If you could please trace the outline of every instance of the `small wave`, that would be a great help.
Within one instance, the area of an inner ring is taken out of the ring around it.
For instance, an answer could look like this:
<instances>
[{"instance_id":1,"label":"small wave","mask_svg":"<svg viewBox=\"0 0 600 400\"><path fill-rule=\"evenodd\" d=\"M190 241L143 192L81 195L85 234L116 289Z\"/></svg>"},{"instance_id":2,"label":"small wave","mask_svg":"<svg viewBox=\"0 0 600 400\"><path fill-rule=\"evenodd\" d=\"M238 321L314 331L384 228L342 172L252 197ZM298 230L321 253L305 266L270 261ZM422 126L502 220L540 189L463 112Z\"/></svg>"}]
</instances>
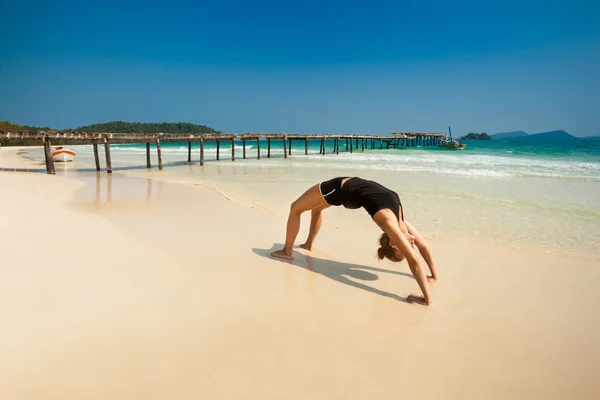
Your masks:
<instances>
[{"instance_id":1,"label":"small wave","mask_svg":"<svg viewBox=\"0 0 600 400\"><path fill-rule=\"evenodd\" d=\"M328 152L326 156L320 155L318 149L308 149L308 156L304 156L304 149L293 149L292 156L285 160L281 159L284 152L283 147L271 147L271 154L274 159L266 161L266 146L261 146L261 156L269 165L306 166L309 160L309 167L337 169L394 171L405 172L426 172L460 176L508 178L506 177L531 177L569 179L596 182L600 182L600 162L562 160L526 157L519 156L452 153L416 151L412 152L391 150L348 153L340 152L338 156ZM113 147L115 154L130 155L142 154L146 152L145 146L117 145ZM179 146L166 146L161 148L164 154L180 154L183 160L187 154L187 145ZM246 158L256 158L258 148L248 144L246 148ZM222 145L219 150L223 159L228 158L232 147ZM211 147L205 147L205 154L213 159L217 151L213 143ZM243 146L235 144L236 158L241 158ZM192 151L197 156L199 149L195 145ZM156 155L156 148L152 147L152 154ZM91 153L92 145L85 148Z\"/></svg>"},{"instance_id":2,"label":"small wave","mask_svg":"<svg viewBox=\"0 0 600 400\"><path fill-rule=\"evenodd\" d=\"M420 164L414 163L407 163L339 162L311 162L310 167L351 170L368 170L387 171L410 172L422 172L437 173L449 175L481 177L495 177L499 178L520 177L529 177L552 178L570 179L588 181L600 181L600 175L594 173L589 171L575 170L553 170L550 168L496 168L483 165L466 167L464 166L446 165L443 163ZM293 166L301 166L306 164L300 163L294 163Z\"/></svg>"},{"instance_id":3,"label":"small wave","mask_svg":"<svg viewBox=\"0 0 600 400\"><path fill-rule=\"evenodd\" d=\"M363 156L360 154L346 155L351 159L368 161L372 162L387 161L396 163L425 164L433 164L444 163L449 165L462 166L478 166L503 167L507 166L514 167L538 167L560 169L578 169L596 171L600 171L600 163L574 161L550 160L514 157L510 157L483 155L467 155L463 156L455 155L445 155L427 153L423 154L406 155L386 154L376 154Z\"/></svg>"},{"instance_id":4,"label":"small wave","mask_svg":"<svg viewBox=\"0 0 600 400\"><path fill-rule=\"evenodd\" d=\"M482 155L440 155L431 154L409 155L376 154L366 155L357 154L351 155L345 153L345 167L360 168L363 163L367 168L412 171L444 172L455 175L509 176L565 177L569 178L591 180L600 180L600 163L591 162L535 159L516 157L509 157Z\"/></svg>"}]
</instances>

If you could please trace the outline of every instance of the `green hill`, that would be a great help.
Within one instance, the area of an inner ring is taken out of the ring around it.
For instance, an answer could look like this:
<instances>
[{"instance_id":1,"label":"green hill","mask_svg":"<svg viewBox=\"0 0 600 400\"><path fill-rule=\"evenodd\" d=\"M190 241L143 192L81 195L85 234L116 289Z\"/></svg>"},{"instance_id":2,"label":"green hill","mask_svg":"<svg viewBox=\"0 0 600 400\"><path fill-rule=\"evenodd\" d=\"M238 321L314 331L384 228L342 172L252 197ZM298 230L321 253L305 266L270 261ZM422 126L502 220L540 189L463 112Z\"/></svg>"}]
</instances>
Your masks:
<instances>
[{"instance_id":1,"label":"green hill","mask_svg":"<svg viewBox=\"0 0 600 400\"><path fill-rule=\"evenodd\" d=\"M535 141L544 140L555 141L572 140L576 140L580 139L571 135L563 130L558 130L556 131L544 132L530 135L522 137L512 138L512 140L531 140Z\"/></svg>"},{"instance_id":2,"label":"green hill","mask_svg":"<svg viewBox=\"0 0 600 400\"><path fill-rule=\"evenodd\" d=\"M460 140L491 140L490 136L486 133L475 133L471 132L461 138Z\"/></svg>"},{"instance_id":3,"label":"green hill","mask_svg":"<svg viewBox=\"0 0 600 400\"><path fill-rule=\"evenodd\" d=\"M528 134L523 131L518 131L502 133L491 135L491 138L497 140L516 140L539 141L554 141L575 140L580 139L568 133L563 130L555 130L557 131L552 131L533 134Z\"/></svg>"},{"instance_id":4,"label":"green hill","mask_svg":"<svg viewBox=\"0 0 600 400\"><path fill-rule=\"evenodd\" d=\"M181 122L175 123L145 123L133 122L113 121L105 123L82 126L74 129L68 129L62 130L46 127L39 127L15 124L8 121L0 121L0 132L27 132L50 131L76 132L95 133L146 133L150 134L159 133L181 133L188 134L209 133L221 133L207 126Z\"/></svg>"},{"instance_id":5,"label":"green hill","mask_svg":"<svg viewBox=\"0 0 600 400\"><path fill-rule=\"evenodd\" d=\"M0 132L27 132L50 131L56 131L48 127L39 127L23 125L15 124L8 121L0 121Z\"/></svg>"},{"instance_id":6,"label":"green hill","mask_svg":"<svg viewBox=\"0 0 600 400\"><path fill-rule=\"evenodd\" d=\"M88 125L79 127L71 130L71 131L91 133L146 133L150 134L159 133L185 133L189 134L206 133L221 133L207 126L181 122L175 123L144 123L134 122L112 121L105 123Z\"/></svg>"}]
</instances>

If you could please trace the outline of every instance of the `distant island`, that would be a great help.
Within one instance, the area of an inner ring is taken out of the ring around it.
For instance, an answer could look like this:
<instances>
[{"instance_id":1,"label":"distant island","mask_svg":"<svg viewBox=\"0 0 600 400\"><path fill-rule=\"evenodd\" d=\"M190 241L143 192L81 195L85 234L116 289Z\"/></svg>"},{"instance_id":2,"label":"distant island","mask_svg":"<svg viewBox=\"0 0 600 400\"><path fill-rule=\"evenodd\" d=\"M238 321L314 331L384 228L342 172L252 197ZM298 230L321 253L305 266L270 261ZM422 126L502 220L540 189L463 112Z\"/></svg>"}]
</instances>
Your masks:
<instances>
[{"instance_id":1,"label":"distant island","mask_svg":"<svg viewBox=\"0 0 600 400\"><path fill-rule=\"evenodd\" d=\"M182 133L187 134L210 133L222 133L207 126L181 122L175 123L145 123L133 122L113 121L105 123L82 126L72 129L66 129L60 130L47 127L39 127L15 124L8 121L0 121L0 132L37 132L42 131L53 132L73 132L96 133L145 133L149 134L160 133Z\"/></svg>"},{"instance_id":2,"label":"distant island","mask_svg":"<svg viewBox=\"0 0 600 400\"><path fill-rule=\"evenodd\" d=\"M490 136L494 140L516 140L539 141L553 141L576 140L581 139L572 135L571 135L563 130L558 130L554 131L532 134L522 131L518 131L494 134Z\"/></svg>"},{"instance_id":3,"label":"distant island","mask_svg":"<svg viewBox=\"0 0 600 400\"><path fill-rule=\"evenodd\" d=\"M527 132L523 131L513 131L511 132L497 133L490 136L492 140L497 140L510 139L527 136L529 135Z\"/></svg>"},{"instance_id":4,"label":"distant island","mask_svg":"<svg viewBox=\"0 0 600 400\"><path fill-rule=\"evenodd\" d=\"M460 138L462 139L459 140L491 140L490 136L486 133L475 133L471 132L466 135Z\"/></svg>"}]
</instances>

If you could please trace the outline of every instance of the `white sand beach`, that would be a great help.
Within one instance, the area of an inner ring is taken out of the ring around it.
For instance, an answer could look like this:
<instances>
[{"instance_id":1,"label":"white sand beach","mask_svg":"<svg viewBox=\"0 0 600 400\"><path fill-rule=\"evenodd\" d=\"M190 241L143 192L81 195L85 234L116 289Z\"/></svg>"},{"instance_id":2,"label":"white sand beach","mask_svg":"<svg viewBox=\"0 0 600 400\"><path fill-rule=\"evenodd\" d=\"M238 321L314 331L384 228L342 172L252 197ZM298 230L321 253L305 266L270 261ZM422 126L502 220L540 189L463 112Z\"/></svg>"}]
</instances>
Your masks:
<instances>
[{"instance_id":1,"label":"white sand beach","mask_svg":"<svg viewBox=\"0 0 600 400\"><path fill-rule=\"evenodd\" d=\"M419 290L406 264L375 260L377 228L345 229L325 224L312 254L298 248L293 263L272 259L267 254L284 240L285 217L228 199L209 187L164 182L140 171L135 178L119 171L77 178L33 173L0 172L0 207L2 211L0 237L0 315L4 316L0 338L0 398L5 399L400 399L592 399L600 397L600 289L600 266L596 259L452 244L434 240L430 241L441 279L432 284L433 304L429 307L405 303L405 297ZM0 167L24 167L30 162L18 157L14 148L0 149ZM298 241L306 234L309 216L305 216Z\"/></svg>"},{"instance_id":2,"label":"white sand beach","mask_svg":"<svg viewBox=\"0 0 600 400\"><path fill-rule=\"evenodd\" d=\"M27 150L31 151L35 149L42 151L42 146L13 146L9 147L0 147L0 168L25 169L31 168L32 169L46 169L43 160L35 161L23 156L23 152Z\"/></svg>"}]
</instances>

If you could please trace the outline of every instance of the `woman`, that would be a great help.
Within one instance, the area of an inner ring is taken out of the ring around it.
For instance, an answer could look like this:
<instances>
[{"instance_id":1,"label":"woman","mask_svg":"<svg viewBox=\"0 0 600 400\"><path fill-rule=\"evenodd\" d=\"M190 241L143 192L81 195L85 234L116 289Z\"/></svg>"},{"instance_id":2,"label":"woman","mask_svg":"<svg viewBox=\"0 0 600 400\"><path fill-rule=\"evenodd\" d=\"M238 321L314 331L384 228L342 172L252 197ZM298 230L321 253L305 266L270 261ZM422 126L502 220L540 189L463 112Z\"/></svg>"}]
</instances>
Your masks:
<instances>
[{"instance_id":1,"label":"woman","mask_svg":"<svg viewBox=\"0 0 600 400\"><path fill-rule=\"evenodd\" d=\"M380 260L386 258L394 262L398 262L406 259L413 275L420 286L423 296L412 294L407 298L408 302L429 305L431 300L427 281L435 281L437 277L437 272L432 256L424 239L412 225L404 220L403 210L398 194L376 182L356 177L338 177L314 185L291 204L287 225L284 249L272 252L271 256L285 259L293 260L292 249L300 228L301 214L306 211L311 211L311 220L309 232L307 239L300 247L310 251L321 226L322 220L322 211L331 206L343 206L350 209L365 208L373 220L384 232L379 239L380 246L377 252ZM431 276L426 276L422 268L421 263L413 249L415 244L431 270Z\"/></svg>"}]
</instances>

